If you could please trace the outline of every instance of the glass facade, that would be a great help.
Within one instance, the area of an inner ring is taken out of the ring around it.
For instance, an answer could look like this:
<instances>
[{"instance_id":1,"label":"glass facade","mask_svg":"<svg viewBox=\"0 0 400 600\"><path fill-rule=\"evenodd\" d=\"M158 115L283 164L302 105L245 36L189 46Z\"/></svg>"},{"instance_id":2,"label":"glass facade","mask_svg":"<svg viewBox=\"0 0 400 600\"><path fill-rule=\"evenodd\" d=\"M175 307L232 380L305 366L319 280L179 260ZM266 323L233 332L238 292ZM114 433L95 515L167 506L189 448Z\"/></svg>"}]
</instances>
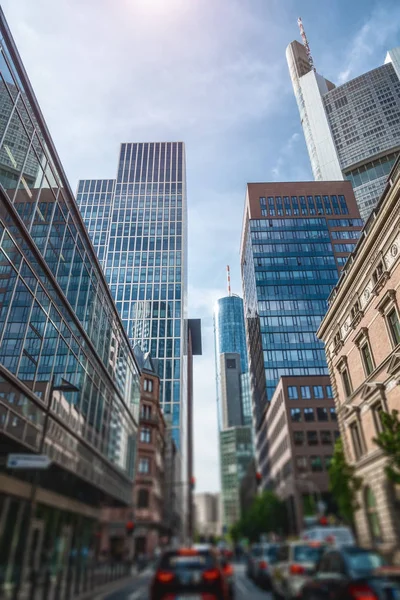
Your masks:
<instances>
[{"instance_id":1,"label":"glass facade","mask_svg":"<svg viewBox=\"0 0 400 600\"><path fill-rule=\"evenodd\" d=\"M249 317L256 315L259 325L265 373L267 401L271 399L281 376L327 375L328 371L323 344L316 337L315 333L327 309L327 299L332 287L336 284L342 265L341 259L353 250L360 235L362 222L359 218L358 211L350 207L344 194L285 196L288 200L286 209L279 201L280 196L251 196L250 209L245 224L242 251L242 273L246 313ZM263 406L255 407L257 418L261 418ZM261 213L263 218L250 218ZM338 220L335 215L347 215ZM342 239L349 240L344 244L340 243Z\"/></svg>"},{"instance_id":2,"label":"glass facade","mask_svg":"<svg viewBox=\"0 0 400 600\"><path fill-rule=\"evenodd\" d=\"M214 337L215 347L216 369L217 402L219 423L221 423L221 366L220 355L224 353L236 353L240 355L241 371L241 391L243 422L244 425L252 425L252 419L251 402L249 390L247 348L245 330L243 300L238 296L233 295L222 298L218 300L214 313Z\"/></svg>"},{"instance_id":3,"label":"glass facade","mask_svg":"<svg viewBox=\"0 0 400 600\"><path fill-rule=\"evenodd\" d=\"M152 356L158 359L158 372L161 379L161 401L165 417L172 428L173 437L179 449L186 419L185 365L186 359L186 260L187 236L185 162L184 143L160 143L123 143L121 147L116 180L81 180L78 185L77 198L81 213L93 242L132 346L139 344L143 351L150 351Z\"/></svg>"},{"instance_id":4,"label":"glass facade","mask_svg":"<svg viewBox=\"0 0 400 600\"><path fill-rule=\"evenodd\" d=\"M131 496L139 405L139 375L137 366L105 280L94 254L79 212L7 27L2 19L0 46L0 311L0 433L4 448L14 440L37 453L43 432L45 408L50 405L44 449L55 465L72 473L121 502L129 504ZM78 390L57 392L48 398L53 385L58 386L64 378Z\"/></svg>"}]
</instances>

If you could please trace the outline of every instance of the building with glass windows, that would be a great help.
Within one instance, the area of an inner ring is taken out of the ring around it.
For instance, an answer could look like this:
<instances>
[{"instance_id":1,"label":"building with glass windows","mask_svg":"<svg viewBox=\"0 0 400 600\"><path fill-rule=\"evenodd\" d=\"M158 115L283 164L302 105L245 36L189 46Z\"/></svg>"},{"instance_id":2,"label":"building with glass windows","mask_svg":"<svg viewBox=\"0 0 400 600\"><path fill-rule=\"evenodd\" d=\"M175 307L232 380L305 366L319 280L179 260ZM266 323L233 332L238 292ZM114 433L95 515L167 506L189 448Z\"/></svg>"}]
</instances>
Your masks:
<instances>
[{"instance_id":1,"label":"building with glass windows","mask_svg":"<svg viewBox=\"0 0 400 600\"><path fill-rule=\"evenodd\" d=\"M101 506L131 506L139 409L139 370L128 339L32 89L3 15L0 9L0 69L1 73L0 168L0 434L1 447L0 492L0 582L17 598L18 586L51 568L65 575L67 570L79 594L83 564L70 563L69 556L80 556L82 549L95 551L96 535ZM7 454L45 454L51 466L33 476L34 470L7 468ZM52 564L46 564L43 556L51 557ZM59 548L69 548L70 552L61 552Z\"/></svg>"},{"instance_id":2,"label":"building with glass windows","mask_svg":"<svg viewBox=\"0 0 400 600\"><path fill-rule=\"evenodd\" d=\"M362 223L350 182L331 182L260 183L248 184L241 244L241 262L245 317L254 421L258 453L264 440L258 435L267 403L272 397L281 377L329 375L322 344L316 337L315 333L326 310L327 298L346 260L357 244L362 228Z\"/></svg>"},{"instance_id":3,"label":"building with glass windows","mask_svg":"<svg viewBox=\"0 0 400 600\"><path fill-rule=\"evenodd\" d=\"M143 350L158 359L158 372L161 379L161 403L164 414L178 448L186 442L186 346L187 338L186 303L187 235L185 149L183 142L125 143L121 145L116 180L81 180L78 185L77 202L97 253L132 346L139 344Z\"/></svg>"},{"instance_id":4,"label":"building with glass windows","mask_svg":"<svg viewBox=\"0 0 400 600\"><path fill-rule=\"evenodd\" d=\"M333 181L347 179L352 183L361 216L365 221L384 190L387 177L400 150L400 47L387 52L385 64L345 83L337 87L318 73L310 66L304 45L294 40L287 48L286 56L315 180Z\"/></svg>"}]
</instances>

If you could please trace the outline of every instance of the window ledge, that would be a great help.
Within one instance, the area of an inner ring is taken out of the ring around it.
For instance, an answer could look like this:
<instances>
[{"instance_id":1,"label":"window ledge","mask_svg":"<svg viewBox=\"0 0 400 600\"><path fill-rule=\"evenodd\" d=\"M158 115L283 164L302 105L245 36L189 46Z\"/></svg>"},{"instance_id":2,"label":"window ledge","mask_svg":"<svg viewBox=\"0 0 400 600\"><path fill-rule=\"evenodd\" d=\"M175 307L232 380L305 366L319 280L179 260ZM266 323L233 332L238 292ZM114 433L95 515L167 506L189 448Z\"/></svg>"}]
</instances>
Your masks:
<instances>
[{"instance_id":1,"label":"window ledge","mask_svg":"<svg viewBox=\"0 0 400 600\"><path fill-rule=\"evenodd\" d=\"M386 270L382 273L382 275L381 276L374 286L371 291L372 295L377 297L387 281L389 280L390 276L390 272Z\"/></svg>"}]
</instances>

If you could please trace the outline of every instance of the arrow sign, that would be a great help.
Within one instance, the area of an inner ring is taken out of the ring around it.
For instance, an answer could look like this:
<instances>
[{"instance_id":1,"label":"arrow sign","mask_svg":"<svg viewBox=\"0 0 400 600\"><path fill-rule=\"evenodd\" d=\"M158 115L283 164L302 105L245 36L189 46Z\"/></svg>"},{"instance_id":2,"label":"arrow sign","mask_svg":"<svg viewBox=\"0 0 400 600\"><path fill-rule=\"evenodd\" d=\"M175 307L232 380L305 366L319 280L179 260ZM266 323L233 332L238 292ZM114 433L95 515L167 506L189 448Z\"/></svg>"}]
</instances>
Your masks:
<instances>
[{"instance_id":1,"label":"arrow sign","mask_svg":"<svg viewBox=\"0 0 400 600\"><path fill-rule=\"evenodd\" d=\"M47 455L39 454L9 454L7 458L7 468L14 469L47 469L51 464L51 460Z\"/></svg>"}]
</instances>

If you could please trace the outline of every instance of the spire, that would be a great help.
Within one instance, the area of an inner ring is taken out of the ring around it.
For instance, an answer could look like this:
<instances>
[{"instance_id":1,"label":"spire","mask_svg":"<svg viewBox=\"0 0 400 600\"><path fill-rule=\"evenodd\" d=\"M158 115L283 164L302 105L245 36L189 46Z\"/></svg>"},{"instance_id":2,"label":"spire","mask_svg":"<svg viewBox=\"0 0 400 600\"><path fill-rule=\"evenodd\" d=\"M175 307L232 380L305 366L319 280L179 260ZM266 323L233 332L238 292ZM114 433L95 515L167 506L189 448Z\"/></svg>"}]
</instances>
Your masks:
<instances>
[{"instance_id":1,"label":"spire","mask_svg":"<svg viewBox=\"0 0 400 600\"><path fill-rule=\"evenodd\" d=\"M231 294L231 290L230 273L230 268L228 264L227 267L227 279L228 295L230 298Z\"/></svg>"},{"instance_id":2,"label":"spire","mask_svg":"<svg viewBox=\"0 0 400 600\"><path fill-rule=\"evenodd\" d=\"M315 68L308 41L307 38L303 25L301 17L299 17L297 21L300 31L300 32L306 52L309 64L312 70L315 72Z\"/></svg>"}]
</instances>

